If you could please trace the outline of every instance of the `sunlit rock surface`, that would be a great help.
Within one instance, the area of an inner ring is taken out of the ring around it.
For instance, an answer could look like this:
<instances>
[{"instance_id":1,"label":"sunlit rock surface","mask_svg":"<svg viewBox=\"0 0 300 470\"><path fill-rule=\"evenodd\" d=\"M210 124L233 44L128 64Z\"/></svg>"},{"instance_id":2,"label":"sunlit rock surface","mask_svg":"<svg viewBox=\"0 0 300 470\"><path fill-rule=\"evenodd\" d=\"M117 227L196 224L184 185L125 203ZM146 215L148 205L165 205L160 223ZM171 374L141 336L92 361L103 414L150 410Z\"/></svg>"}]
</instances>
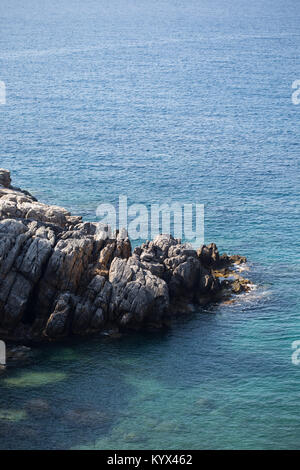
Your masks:
<instances>
[{"instance_id":1,"label":"sunlit rock surface","mask_svg":"<svg viewBox=\"0 0 300 470\"><path fill-rule=\"evenodd\" d=\"M118 236L114 239L103 239L99 236L97 223L82 222L81 217L73 216L63 208L40 203L29 193L11 185L10 173L0 168L0 337L21 341L57 339L72 335L84 335L110 328L162 327L169 324L175 314L191 311L191 306L216 301L232 292L237 293L246 291L250 282L237 278L228 281L228 271L233 264L246 261L244 257L220 255L215 244L201 247L198 252L169 235L160 235L132 251L129 239Z\"/></svg>"}]
</instances>

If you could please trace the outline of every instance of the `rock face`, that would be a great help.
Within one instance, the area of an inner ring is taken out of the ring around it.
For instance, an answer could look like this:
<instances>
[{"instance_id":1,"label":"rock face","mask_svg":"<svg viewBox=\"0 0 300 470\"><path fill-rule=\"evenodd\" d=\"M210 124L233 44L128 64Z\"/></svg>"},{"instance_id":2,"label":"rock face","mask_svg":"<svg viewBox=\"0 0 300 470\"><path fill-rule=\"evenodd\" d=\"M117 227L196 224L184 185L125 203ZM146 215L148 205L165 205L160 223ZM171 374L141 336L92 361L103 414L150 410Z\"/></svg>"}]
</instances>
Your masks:
<instances>
[{"instance_id":1,"label":"rock face","mask_svg":"<svg viewBox=\"0 0 300 470\"><path fill-rule=\"evenodd\" d=\"M82 222L81 217L74 217L66 210L57 206L50 206L39 202L27 192L11 186L10 173L0 168L0 337L23 341L59 339L71 335L83 335L99 331L105 328L138 328L150 326L160 327L168 324L172 316L183 311L189 304L201 304L221 298L225 289L230 289L231 284L213 273L217 269L227 269L233 263L246 261L241 257L220 256L215 244L204 246L197 252L169 235L161 235L132 251L129 238L102 239L99 235L97 223ZM235 284L232 290L236 292L242 290Z\"/></svg>"}]
</instances>

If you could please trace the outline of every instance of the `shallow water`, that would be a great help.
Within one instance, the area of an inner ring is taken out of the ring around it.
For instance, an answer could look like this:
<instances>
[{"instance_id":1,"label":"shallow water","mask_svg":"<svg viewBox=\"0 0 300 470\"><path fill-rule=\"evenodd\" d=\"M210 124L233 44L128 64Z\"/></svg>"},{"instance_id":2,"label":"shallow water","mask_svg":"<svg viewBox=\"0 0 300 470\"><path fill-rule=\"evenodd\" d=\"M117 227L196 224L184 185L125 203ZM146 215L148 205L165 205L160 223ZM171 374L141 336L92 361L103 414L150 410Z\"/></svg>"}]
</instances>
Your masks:
<instances>
[{"instance_id":1,"label":"shallow water","mask_svg":"<svg viewBox=\"0 0 300 470\"><path fill-rule=\"evenodd\" d=\"M11 170L14 183L29 190L44 202L60 204L88 220L95 220L96 206L102 202L116 202L121 193L134 202L196 202L205 204L205 242L215 241L221 250L248 256L250 271L245 273L257 287L231 304L221 304L204 309L176 322L169 331L129 335L113 339L102 337L39 348L19 367L13 365L0 375L0 448L95 448L99 449L190 448L300 448L299 367L291 363L291 342L300 338L299 301L299 108L291 103L292 82L299 78L300 26L298 1L169 1L48 1L41 10L39 2L13 0L0 6L0 78L7 86L7 106L0 106L0 166Z\"/></svg>"}]
</instances>

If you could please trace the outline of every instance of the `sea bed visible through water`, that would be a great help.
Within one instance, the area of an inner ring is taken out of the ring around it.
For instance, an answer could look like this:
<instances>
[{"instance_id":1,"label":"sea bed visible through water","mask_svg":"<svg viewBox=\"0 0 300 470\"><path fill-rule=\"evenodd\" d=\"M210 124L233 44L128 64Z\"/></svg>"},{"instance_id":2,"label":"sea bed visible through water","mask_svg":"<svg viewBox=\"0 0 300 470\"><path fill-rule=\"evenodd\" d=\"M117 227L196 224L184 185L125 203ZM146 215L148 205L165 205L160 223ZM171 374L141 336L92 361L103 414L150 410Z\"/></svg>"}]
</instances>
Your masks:
<instances>
[{"instance_id":1,"label":"sea bed visible through water","mask_svg":"<svg viewBox=\"0 0 300 470\"><path fill-rule=\"evenodd\" d=\"M60 205L88 220L96 220L96 206L102 202L116 202L120 194L125 194L133 202L145 203L178 201L205 203L205 243L215 242L220 250L247 256L250 278L257 287L233 303L207 307L177 321L169 330L55 344L32 350L21 366L10 366L0 377L0 448L185 449L192 448L298 448L300 435L299 390L299 368L291 362L291 342L299 338L299 241L298 167L299 149L299 108L291 102L291 83L299 77L299 14L297 1L247 2L242 1L178 2L139 2L128 9L128 2L118 0L104 7L91 0L71 6L69 1L50 2L40 11L33 0L22 6L13 0L1 8L1 78L7 86L7 105L0 107L1 167L9 168L20 186L29 190L42 201Z\"/></svg>"}]
</instances>

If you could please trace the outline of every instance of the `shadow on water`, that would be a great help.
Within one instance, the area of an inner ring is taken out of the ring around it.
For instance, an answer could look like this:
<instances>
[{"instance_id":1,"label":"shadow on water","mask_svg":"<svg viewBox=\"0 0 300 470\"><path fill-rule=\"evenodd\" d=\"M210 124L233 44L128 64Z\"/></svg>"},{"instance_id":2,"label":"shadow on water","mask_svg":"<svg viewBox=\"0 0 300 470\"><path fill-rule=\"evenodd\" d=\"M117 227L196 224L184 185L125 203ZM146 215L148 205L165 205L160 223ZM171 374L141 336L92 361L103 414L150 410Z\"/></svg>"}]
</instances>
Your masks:
<instances>
[{"instance_id":1,"label":"shadow on water","mask_svg":"<svg viewBox=\"0 0 300 470\"><path fill-rule=\"evenodd\" d=\"M32 358L16 367L9 367L0 378L0 448L23 449L41 449L93 448L100 449L159 448L163 441L168 448L184 448L188 441L190 448L209 447L211 442L217 445L216 428L224 425L228 430L228 443L224 440L219 446L230 447L229 436L233 439L240 439L233 430L233 424L243 423L245 432L255 424L242 421L251 415L253 404L263 417L268 415L268 404L272 404L272 409L281 407L280 400L276 399L276 392L282 385L281 379L275 378L279 363L272 363L274 352L271 345L259 347L258 339L264 335L264 330L271 316L272 302L247 298L232 304L217 304L202 308L195 312L175 320L170 329L127 333L118 338L98 336L82 339L71 339L61 344L47 344L33 350ZM260 390L268 387L269 395L261 401ZM200 442L197 430L203 427ZM262 426L258 415L255 422ZM254 349L251 344L255 338L256 344ZM264 317L264 322L259 321L260 316Z\"/></svg>"},{"instance_id":2,"label":"shadow on water","mask_svg":"<svg viewBox=\"0 0 300 470\"><path fill-rule=\"evenodd\" d=\"M0 448L57 449L84 447L109 448L112 442L118 442L119 447L146 446L150 435L162 436L173 434L178 437L181 433L188 432L186 419L199 418L218 411L222 397L219 390L211 393L217 383L227 385L239 375L240 380L255 368L255 374L263 374L269 365L257 360L247 348L235 358L232 348L233 332L230 326L232 321L241 322L240 307L227 307L228 323L224 324L219 305L211 305L185 317L178 318L170 329L125 334L119 338L101 337L68 340L63 344L50 344L37 348L30 359L17 367L9 367L0 378ZM179 409L182 415L174 419L173 414ZM231 414L231 409L224 409L224 416Z\"/></svg>"},{"instance_id":3,"label":"shadow on water","mask_svg":"<svg viewBox=\"0 0 300 470\"><path fill-rule=\"evenodd\" d=\"M119 420L126 408L128 399L134 392L134 388L124 380L122 368L118 363L118 358L107 341L92 339L69 341L65 344L47 345L41 348L31 361L19 367L8 367L7 371L0 376L0 448L27 448L64 449L89 442L108 433L111 427Z\"/></svg>"}]
</instances>

